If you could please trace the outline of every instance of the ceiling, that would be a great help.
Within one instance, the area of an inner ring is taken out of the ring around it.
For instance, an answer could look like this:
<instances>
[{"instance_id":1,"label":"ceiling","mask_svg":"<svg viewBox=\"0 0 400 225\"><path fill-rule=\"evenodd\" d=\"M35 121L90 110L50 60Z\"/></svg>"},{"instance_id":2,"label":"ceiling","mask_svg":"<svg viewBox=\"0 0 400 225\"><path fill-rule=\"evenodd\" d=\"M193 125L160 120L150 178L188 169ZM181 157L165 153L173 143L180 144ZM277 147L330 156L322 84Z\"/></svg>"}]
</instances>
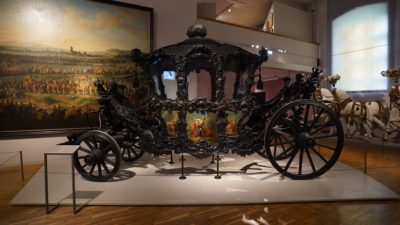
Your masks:
<instances>
[{"instance_id":1,"label":"ceiling","mask_svg":"<svg viewBox=\"0 0 400 225\"><path fill-rule=\"evenodd\" d=\"M198 3L215 3L216 7L216 19L222 21L239 25L247 27L257 28L261 28L265 22L267 15L274 0L198 0ZM306 7L316 0L279 0L279 1L297 8L305 10L308 8Z\"/></svg>"},{"instance_id":2,"label":"ceiling","mask_svg":"<svg viewBox=\"0 0 400 225\"><path fill-rule=\"evenodd\" d=\"M273 0L222 0L228 3L228 6L221 10L221 7L217 7L217 14L216 19L222 21L244 26L249 27L257 27L264 24L265 20L267 16Z\"/></svg>"}]
</instances>

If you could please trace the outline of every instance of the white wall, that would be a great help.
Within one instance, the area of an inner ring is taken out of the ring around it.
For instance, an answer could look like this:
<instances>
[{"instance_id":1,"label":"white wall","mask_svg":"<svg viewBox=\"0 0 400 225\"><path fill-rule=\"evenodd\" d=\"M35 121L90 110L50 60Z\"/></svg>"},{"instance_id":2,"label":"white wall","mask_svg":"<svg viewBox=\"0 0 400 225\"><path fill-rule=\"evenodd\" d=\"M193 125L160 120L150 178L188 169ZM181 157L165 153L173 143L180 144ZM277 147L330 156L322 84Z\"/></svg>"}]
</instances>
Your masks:
<instances>
[{"instance_id":1,"label":"white wall","mask_svg":"<svg viewBox=\"0 0 400 225\"><path fill-rule=\"evenodd\" d=\"M397 8L395 9L397 13L395 17L395 31L392 37L394 41L395 40L397 39L394 37L400 37L400 0L397 0L396 3ZM394 42L394 46L395 50L394 55L393 61L394 59L394 67L400 67L400 43L395 41Z\"/></svg>"},{"instance_id":2,"label":"white wall","mask_svg":"<svg viewBox=\"0 0 400 225\"><path fill-rule=\"evenodd\" d=\"M154 8L154 49L160 48L170 44L173 44L187 38L186 34L187 28L195 22L197 17L197 0L124 0L120 2L130 3L144 6Z\"/></svg>"},{"instance_id":3,"label":"white wall","mask_svg":"<svg viewBox=\"0 0 400 225\"><path fill-rule=\"evenodd\" d=\"M191 24L195 23L197 15L196 0L124 0L123 2L135 4L150 7L154 9L154 47L155 49L187 39L186 33L187 29ZM6 140L0 140L0 153L3 152L17 151L22 150L25 164L42 163L43 161L43 153L54 145L66 141L66 137L62 136L63 137L37 138ZM0 156L0 165L6 156ZM13 160L10 163L15 165L18 161ZM4 166L10 165L9 163Z\"/></svg>"},{"instance_id":4,"label":"white wall","mask_svg":"<svg viewBox=\"0 0 400 225\"><path fill-rule=\"evenodd\" d=\"M273 1L274 13L274 31L275 33L307 41L312 41L313 29L313 25L312 14L308 12L293 7L277 1Z\"/></svg>"},{"instance_id":5,"label":"white wall","mask_svg":"<svg viewBox=\"0 0 400 225\"><path fill-rule=\"evenodd\" d=\"M211 19L215 19L216 17L216 3L214 2L209 2L205 3L198 3L197 6L197 16L199 17Z\"/></svg>"},{"instance_id":6,"label":"white wall","mask_svg":"<svg viewBox=\"0 0 400 225\"><path fill-rule=\"evenodd\" d=\"M284 49L288 52L284 53L275 52L263 66L300 71L311 71L311 68L316 66L316 62L318 55L318 45L308 42L301 41L267 33L214 21L202 19L198 19L198 22L206 26L208 33L208 37L215 39L219 41L235 45L252 52L257 53L259 49L251 48L251 44L256 44L273 49Z\"/></svg>"},{"instance_id":7,"label":"white wall","mask_svg":"<svg viewBox=\"0 0 400 225\"><path fill-rule=\"evenodd\" d=\"M323 68L326 72L330 71L329 53L328 50L328 22L327 13L328 15L327 2L329 0L319 0L317 1L316 2L316 41L321 44L320 45L319 53L320 63L321 68Z\"/></svg>"}]
</instances>

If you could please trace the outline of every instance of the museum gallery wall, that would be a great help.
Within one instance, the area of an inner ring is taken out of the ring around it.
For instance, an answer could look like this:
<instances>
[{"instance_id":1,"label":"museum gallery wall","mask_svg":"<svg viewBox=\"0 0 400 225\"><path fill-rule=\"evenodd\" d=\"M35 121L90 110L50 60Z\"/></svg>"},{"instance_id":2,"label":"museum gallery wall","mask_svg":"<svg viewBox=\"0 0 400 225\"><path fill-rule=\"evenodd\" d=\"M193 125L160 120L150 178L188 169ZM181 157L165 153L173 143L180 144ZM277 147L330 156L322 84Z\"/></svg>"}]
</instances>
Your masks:
<instances>
[{"instance_id":1,"label":"museum gallery wall","mask_svg":"<svg viewBox=\"0 0 400 225\"><path fill-rule=\"evenodd\" d=\"M196 0L187 0L183 2L180 0L169 0L167 4L171 7L165 7L165 3L163 1L155 0L127 0L122 2L129 4L139 5L155 9L154 10L154 48L158 48L170 44L174 43L178 40L182 40L186 37L185 33L189 25L194 23L196 19ZM43 163L43 153L51 147L66 140L65 133L55 137L44 135L37 136L37 131L34 131L35 135L23 136L17 139L14 139L19 132L11 132L7 131L7 136L2 135L2 140L0 140L0 152L18 151L22 150L24 155L24 163L32 164L33 163ZM171 28L170 24L175 24ZM50 133L55 133L53 129ZM39 132L45 134L47 132ZM174 15L180 15L178 17ZM22 133L26 134L27 132Z\"/></svg>"},{"instance_id":2,"label":"museum gallery wall","mask_svg":"<svg viewBox=\"0 0 400 225\"><path fill-rule=\"evenodd\" d=\"M93 82L98 79L104 80L108 86L113 82L126 85L125 93L133 102L142 98L146 91L141 88L132 89L131 78L142 79L143 72L130 61L130 52L135 46L145 52L150 52L152 48L152 25L153 9L130 4L105 1L49 1L45 0L35 1L9 1L1 0L0 5L2 9L0 24L2 28L0 35L0 130L2 135L21 135L25 131L62 130L69 128L80 128L89 126L88 113L97 110L97 95Z\"/></svg>"}]
</instances>

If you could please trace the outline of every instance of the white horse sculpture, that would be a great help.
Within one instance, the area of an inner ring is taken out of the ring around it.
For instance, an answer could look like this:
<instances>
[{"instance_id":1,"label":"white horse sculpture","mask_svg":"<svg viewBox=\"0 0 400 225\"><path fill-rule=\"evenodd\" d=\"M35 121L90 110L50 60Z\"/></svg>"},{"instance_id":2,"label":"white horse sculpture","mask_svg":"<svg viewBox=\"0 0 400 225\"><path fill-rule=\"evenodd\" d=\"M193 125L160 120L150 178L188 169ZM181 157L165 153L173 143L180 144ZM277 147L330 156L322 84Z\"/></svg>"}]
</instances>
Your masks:
<instances>
[{"instance_id":1,"label":"white horse sculpture","mask_svg":"<svg viewBox=\"0 0 400 225\"><path fill-rule=\"evenodd\" d=\"M355 101L345 90L335 88L336 82L340 79L340 75L335 75L320 79L333 86L332 91L325 88L321 88L319 90L323 100L333 101L338 103L341 116L344 118L347 132L347 137L352 137L357 132L369 139L373 136L372 132L375 127L383 132L383 139L387 140L390 134L398 129L398 128L389 123L390 119L390 111L385 103L376 101L371 101L363 103L359 101Z\"/></svg>"}]
</instances>

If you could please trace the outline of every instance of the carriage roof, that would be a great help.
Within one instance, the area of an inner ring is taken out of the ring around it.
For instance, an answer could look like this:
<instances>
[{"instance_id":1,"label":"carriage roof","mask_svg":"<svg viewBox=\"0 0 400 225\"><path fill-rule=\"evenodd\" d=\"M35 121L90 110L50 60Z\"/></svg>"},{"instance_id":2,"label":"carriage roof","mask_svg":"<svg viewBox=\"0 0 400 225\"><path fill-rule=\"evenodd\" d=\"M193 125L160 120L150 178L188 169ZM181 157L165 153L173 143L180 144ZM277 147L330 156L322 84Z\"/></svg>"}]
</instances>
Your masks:
<instances>
[{"instance_id":1,"label":"carriage roof","mask_svg":"<svg viewBox=\"0 0 400 225\"><path fill-rule=\"evenodd\" d=\"M187 100L187 77L191 71L196 71L197 73L201 70L205 70L210 74L212 91L211 96L212 101L224 99L224 94L225 72L233 72L236 74L234 87L233 100L239 97L239 85L242 79L245 87L243 95L250 95L250 90L254 82L254 73L260 64L267 60L268 57L266 49L262 49L259 56L236 46L224 43L220 43L210 38L206 38L207 32L206 28L198 23L188 28L187 34L189 38L181 42L161 48L151 53L147 58L147 73L152 76L158 79L152 80L160 89L158 94L162 98L166 98L164 90L164 86L161 75L165 71L175 71L177 84L177 98L180 100Z\"/></svg>"}]
</instances>

